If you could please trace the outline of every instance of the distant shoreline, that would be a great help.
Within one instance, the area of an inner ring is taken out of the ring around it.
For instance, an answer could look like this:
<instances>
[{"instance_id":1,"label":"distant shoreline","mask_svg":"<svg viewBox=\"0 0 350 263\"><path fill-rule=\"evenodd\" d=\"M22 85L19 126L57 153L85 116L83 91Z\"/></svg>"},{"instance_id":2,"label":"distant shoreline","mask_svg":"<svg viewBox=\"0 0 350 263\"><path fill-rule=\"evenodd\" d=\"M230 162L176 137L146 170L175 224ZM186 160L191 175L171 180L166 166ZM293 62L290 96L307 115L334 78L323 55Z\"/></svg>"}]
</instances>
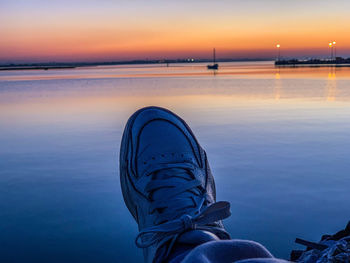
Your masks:
<instances>
[{"instance_id":1,"label":"distant shoreline","mask_svg":"<svg viewBox=\"0 0 350 263\"><path fill-rule=\"evenodd\" d=\"M68 63L63 62L55 63L57 62L47 63L36 63L6 64L0 65L0 71L23 70L39 70L62 69L70 69L80 67L103 66L128 65L135 65L139 64L143 65L164 64L179 64L184 63L182 64L193 63L211 63L213 60L205 59L178 59L174 60L139 60L125 61L103 62L66 62ZM271 61L271 59L240 59L242 60L234 59L221 59L216 62L243 62L266 61Z\"/></svg>"},{"instance_id":2,"label":"distant shoreline","mask_svg":"<svg viewBox=\"0 0 350 263\"><path fill-rule=\"evenodd\" d=\"M281 60L276 60L275 62L275 66L287 66L295 67L299 66L318 67L323 66L344 67L350 67L350 58L344 59L346 58L338 57L334 58L336 59L313 59L303 60L293 59L285 60L287 59Z\"/></svg>"},{"instance_id":3,"label":"distant shoreline","mask_svg":"<svg viewBox=\"0 0 350 263\"><path fill-rule=\"evenodd\" d=\"M58 69L68 69L77 68L74 66L18 66L4 67L0 66L0 71L4 71L19 70L41 70Z\"/></svg>"},{"instance_id":4,"label":"distant shoreline","mask_svg":"<svg viewBox=\"0 0 350 263\"><path fill-rule=\"evenodd\" d=\"M63 69L72 69L80 67L112 66L125 65L162 65L181 64L204 63L212 63L212 60L208 59L176 59L174 60L140 60L124 61L102 62L61 62L39 63L18 63L4 64L0 65L0 71L30 70L40 70ZM339 67L350 67L350 58L346 59L344 58L338 57L335 59L310 59L306 60L292 59L275 60L274 65L277 67L320 67L324 66ZM216 62L222 63L225 62L255 62L274 61L271 59L221 59Z\"/></svg>"}]
</instances>

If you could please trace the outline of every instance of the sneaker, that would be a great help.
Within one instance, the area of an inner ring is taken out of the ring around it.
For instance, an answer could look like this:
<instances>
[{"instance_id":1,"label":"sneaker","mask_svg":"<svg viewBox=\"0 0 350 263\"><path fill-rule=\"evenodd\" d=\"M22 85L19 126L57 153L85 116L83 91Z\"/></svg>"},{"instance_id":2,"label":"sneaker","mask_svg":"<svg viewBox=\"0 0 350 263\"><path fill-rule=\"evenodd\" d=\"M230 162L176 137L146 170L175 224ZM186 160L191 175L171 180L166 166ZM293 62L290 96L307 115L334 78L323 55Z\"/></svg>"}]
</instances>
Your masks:
<instances>
[{"instance_id":1,"label":"sneaker","mask_svg":"<svg viewBox=\"0 0 350 263\"><path fill-rule=\"evenodd\" d=\"M200 146L192 132L184 120L168 110L157 107L146 107L135 112L127 122L122 138L120 154L120 176L122 192L126 205L138 224L140 232L136 238L136 245L144 249L145 262L162 262L167 259L175 244L182 244L195 246L209 241L223 239L230 239L229 235L225 230L221 221L230 216L230 204L226 202L216 202L215 183L209 167L205 151Z\"/></svg>"}]
</instances>

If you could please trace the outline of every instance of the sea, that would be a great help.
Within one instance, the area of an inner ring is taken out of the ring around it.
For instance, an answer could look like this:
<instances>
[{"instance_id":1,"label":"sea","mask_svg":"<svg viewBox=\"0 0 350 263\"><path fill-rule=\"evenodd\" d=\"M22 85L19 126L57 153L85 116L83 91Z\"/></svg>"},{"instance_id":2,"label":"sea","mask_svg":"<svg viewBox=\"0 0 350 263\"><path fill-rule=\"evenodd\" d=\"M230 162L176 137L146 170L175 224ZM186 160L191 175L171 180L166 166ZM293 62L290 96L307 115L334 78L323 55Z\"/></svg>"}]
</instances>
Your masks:
<instances>
[{"instance_id":1,"label":"sea","mask_svg":"<svg viewBox=\"0 0 350 263\"><path fill-rule=\"evenodd\" d=\"M277 257L288 259L291 249L304 249L293 242L297 237L317 242L323 234L332 234L345 227L350 217L350 67L275 67L272 61L262 62L240 62L220 63L218 71L207 70L204 63L101 66L67 69L0 71L0 262L22 263L61 262L143 262L142 250L136 248L134 240L139 231L137 225L124 204L119 181L119 150L122 133L129 116L139 108L152 105L165 107L179 115L189 124L206 153L216 181L217 199L231 202L232 216L223 222L232 238L254 240L263 244Z\"/></svg>"}]
</instances>

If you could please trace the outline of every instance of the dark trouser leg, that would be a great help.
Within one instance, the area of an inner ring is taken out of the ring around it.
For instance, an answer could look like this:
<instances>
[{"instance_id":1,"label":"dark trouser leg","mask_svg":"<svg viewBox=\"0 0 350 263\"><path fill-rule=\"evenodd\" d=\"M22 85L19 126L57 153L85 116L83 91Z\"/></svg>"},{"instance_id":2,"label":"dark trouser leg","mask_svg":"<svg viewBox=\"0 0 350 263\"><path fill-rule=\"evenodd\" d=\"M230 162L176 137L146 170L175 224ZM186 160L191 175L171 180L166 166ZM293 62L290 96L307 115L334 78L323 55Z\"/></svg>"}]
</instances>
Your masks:
<instances>
[{"instance_id":1,"label":"dark trouser leg","mask_svg":"<svg viewBox=\"0 0 350 263\"><path fill-rule=\"evenodd\" d=\"M189 251L185 251L184 254L178 256L174 258L168 263L179 263L177 262L186 263L230 263L234 262L245 263L281 263L286 261L281 260L273 258L272 254L263 246L257 242L244 240L224 240L220 241L213 241L205 243L196 247Z\"/></svg>"}]
</instances>

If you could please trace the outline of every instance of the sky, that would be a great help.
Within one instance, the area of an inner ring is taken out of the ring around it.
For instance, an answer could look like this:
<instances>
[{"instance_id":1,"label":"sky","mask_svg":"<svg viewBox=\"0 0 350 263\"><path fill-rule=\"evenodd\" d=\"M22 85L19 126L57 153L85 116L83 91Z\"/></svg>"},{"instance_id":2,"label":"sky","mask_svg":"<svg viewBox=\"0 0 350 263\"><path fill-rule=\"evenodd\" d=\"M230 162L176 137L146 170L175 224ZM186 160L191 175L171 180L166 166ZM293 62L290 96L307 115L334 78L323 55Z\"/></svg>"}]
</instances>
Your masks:
<instances>
[{"instance_id":1,"label":"sky","mask_svg":"<svg viewBox=\"0 0 350 263\"><path fill-rule=\"evenodd\" d=\"M217 51L217 57L238 59L249 58L276 58L276 44L280 44L281 57L330 57L329 41L336 41L337 55L350 57L350 0L182 0L127 0L0 0L0 63L33 62L110 61L141 59L210 58L214 46Z\"/></svg>"}]
</instances>

